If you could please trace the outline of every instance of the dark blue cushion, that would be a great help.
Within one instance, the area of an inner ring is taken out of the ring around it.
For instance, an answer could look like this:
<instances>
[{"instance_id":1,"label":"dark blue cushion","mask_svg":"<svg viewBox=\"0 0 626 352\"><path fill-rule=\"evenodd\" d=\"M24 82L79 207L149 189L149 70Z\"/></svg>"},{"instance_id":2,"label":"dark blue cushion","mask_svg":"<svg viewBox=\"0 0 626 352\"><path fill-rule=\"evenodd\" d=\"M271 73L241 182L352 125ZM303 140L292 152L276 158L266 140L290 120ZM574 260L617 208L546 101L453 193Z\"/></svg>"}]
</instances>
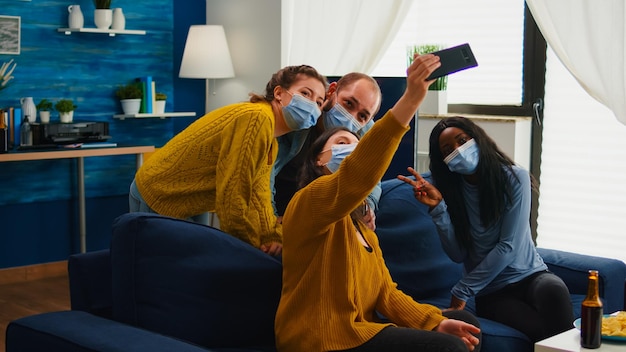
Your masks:
<instances>
[{"instance_id":1,"label":"dark blue cushion","mask_svg":"<svg viewBox=\"0 0 626 352\"><path fill-rule=\"evenodd\" d=\"M282 267L279 261L244 242L212 227L153 214L133 213L120 216L114 223L111 247L111 255L113 282L113 316L116 320L209 347L239 347L274 346L274 318L280 296L282 276Z\"/></svg>"},{"instance_id":2,"label":"dark blue cushion","mask_svg":"<svg viewBox=\"0 0 626 352\"><path fill-rule=\"evenodd\" d=\"M502 351L511 352L529 352L533 350L533 344L527 336L515 329L503 324L483 318L478 318L480 325L483 339L482 342L481 351L486 352L498 352Z\"/></svg>"},{"instance_id":3,"label":"dark blue cushion","mask_svg":"<svg viewBox=\"0 0 626 352\"><path fill-rule=\"evenodd\" d=\"M111 318L112 306L112 291L110 254L108 249L95 251L71 255L68 260L68 269L70 292L71 310L82 310L106 318Z\"/></svg>"},{"instance_id":4,"label":"dark blue cushion","mask_svg":"<svg viewBox=\"0 0 626 352\"><path fill-rule=\"evenodd\" d=\"M396 179L382 181L382 195L379 202L379 210L376 216L376 230L386 263L394 280L400 289L417 300L440 298L444 298L449 306L450 298L450 289L462 277L462 265L451 261L443 250L434 224L428 212L428 208L414 199L412 186ZM430 180L430 174L423 174L426 179Z\"/></svg>"},{"instance_id":5,"label":"dark blue cushion","mask_svg":"<svg viewBox=\"0 0 626 352\"><path fill-rule=\"evenodd\" d=\"M576 317L580 317L580 305L583 297L586 293L588 280L588 271L592 269L598 270L600 281L600 295L604 303L604 311L610 313L625 309L624 294L625 290L626 264L620 260L574 253L550 249L538 248L538 252L547 264L550 270L564 280L572 296L572 301Z\"/></svg>"},{"instance_id":6,"label":"dark blue cushion","mask_svg":"<svg viewBox=\"0 0 626 352\"><path fill-rule=\"evenodd\" d=\"M6 335L6 352L48 351L52 352L81 351L163 351L198 352L206 350L197 346L168 337L106 319L81 311L61 311L30 316L12 321L7 328Z\"/></svg>"}]
</instances>

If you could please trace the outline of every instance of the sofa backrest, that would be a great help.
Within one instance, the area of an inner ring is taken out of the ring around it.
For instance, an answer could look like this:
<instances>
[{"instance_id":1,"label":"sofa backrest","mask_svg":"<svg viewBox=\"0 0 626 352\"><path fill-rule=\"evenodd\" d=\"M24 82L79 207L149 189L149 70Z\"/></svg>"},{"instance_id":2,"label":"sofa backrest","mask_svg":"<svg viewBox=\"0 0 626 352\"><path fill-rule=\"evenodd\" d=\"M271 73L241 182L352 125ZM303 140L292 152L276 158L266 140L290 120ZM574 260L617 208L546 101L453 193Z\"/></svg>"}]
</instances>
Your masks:
<instances>
[{"instance_id":1,"label":"sofa backrest","mask_svg":"<svg viewBox=\"0 0 626 352\"><path fill-rule=\"evenodd\" d=\"M113 298L113 319L207 347L235 347L274 346L274 318L281 292L282 269L281 262L246 243L212 227L154 214L140 213L123 214L114 221L111 245L111 254Z\"/></svg>"},{"instance_id":2,"label":"sofa backrest","mask_svg":"<svg viewBox=\"0 0 626 352\"><path fill-rule=\"evenodd\" d=\"M429 214L427 207L416 200L411 186L397 179L391 179L381 182L382 193L379 203L379 209L376 220L376 230L386 263L394 280L402 291L408 294L418 301L439 305L448 306L450 301L450 289L462 276L462 266L451 261L442 249L438 234ZM430 173L424 173L423 177L430 181ZM444 298L443 302L430 300Z\"/></svg>"}]
</instances>

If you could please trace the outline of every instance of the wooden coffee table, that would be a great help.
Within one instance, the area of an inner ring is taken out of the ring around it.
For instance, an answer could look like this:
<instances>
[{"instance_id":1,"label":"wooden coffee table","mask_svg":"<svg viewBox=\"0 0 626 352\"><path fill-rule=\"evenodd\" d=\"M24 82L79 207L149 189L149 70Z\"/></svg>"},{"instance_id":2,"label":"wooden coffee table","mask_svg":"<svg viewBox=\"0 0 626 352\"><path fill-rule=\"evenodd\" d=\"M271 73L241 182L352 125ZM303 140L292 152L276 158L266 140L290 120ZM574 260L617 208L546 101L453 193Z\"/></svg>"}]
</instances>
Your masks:
<instances>
[{"instance_id":1,"label":"wooden coffee table","mask_svg":"<svg viewBox=\"0 0 626 352\"><path fill-rule=\"evenodd\" d=\"M580 331L574 327L572 329L535 343L534 352L554 352L552 351L564 352L593 351L602 352L626 352L626 342L607 340L603 339L600 348L596 349L592 349L582 348L580 345Z\"/></svg>"}]
</instances>

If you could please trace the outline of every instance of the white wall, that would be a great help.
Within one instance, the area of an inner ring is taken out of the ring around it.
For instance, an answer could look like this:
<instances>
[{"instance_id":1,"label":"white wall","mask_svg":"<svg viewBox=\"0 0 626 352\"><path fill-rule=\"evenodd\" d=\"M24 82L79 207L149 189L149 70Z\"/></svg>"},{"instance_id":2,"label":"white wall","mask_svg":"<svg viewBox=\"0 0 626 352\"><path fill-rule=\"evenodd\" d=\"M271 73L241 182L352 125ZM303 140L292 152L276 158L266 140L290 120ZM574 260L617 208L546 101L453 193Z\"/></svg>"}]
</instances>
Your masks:
<instances>
[{"instance_id":1,"label":"white wall","mask_svg":"<svg viewBox=\"0 0 626 352\"><path fill-rule=\"evenodd\" d=\"M241 101L247 101L249 92L263 93L267 82L273 73L280 69L281 19L281 0L206 0L207 24L224 26L235 72L235 78L214 80L215 86L211 89L209 99L209 110L229 104Z\"/></svg>"}]
</instances>

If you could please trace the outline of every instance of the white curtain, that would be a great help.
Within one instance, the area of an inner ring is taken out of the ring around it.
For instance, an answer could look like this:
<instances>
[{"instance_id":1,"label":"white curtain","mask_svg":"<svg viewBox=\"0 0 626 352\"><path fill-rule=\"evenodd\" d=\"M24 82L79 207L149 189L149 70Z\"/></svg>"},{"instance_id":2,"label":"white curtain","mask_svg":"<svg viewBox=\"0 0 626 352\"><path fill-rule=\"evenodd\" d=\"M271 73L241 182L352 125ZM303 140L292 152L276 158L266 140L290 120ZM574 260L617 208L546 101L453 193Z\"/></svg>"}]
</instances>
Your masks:
<instances>
[{"instance_id":1,"label":"white curtain","mask_svg":"<svg viewBox=\"0 0 626 352\"><path fill-rule=\"evenodd\" d=\"M525 0L543 35L560 60L589 95L610 109L621 123L626 124L626 73L625 66L626 2L622 0L603 0L599 1L579 0Z\"/></svg>"},{"instance_id":2,"label":"white curtain","mask_svg":"<svg viewBox=\"0 0 626 352\"><path fill-rule=\"evenodd\" d=\"M311 65L323 74L330 76L338 76L354 71L370 74L384 54L400 27L411 5L412 0L282 0L282 35L281 56L282 66L305 64Z\"/></svg>"}]
</instances>

